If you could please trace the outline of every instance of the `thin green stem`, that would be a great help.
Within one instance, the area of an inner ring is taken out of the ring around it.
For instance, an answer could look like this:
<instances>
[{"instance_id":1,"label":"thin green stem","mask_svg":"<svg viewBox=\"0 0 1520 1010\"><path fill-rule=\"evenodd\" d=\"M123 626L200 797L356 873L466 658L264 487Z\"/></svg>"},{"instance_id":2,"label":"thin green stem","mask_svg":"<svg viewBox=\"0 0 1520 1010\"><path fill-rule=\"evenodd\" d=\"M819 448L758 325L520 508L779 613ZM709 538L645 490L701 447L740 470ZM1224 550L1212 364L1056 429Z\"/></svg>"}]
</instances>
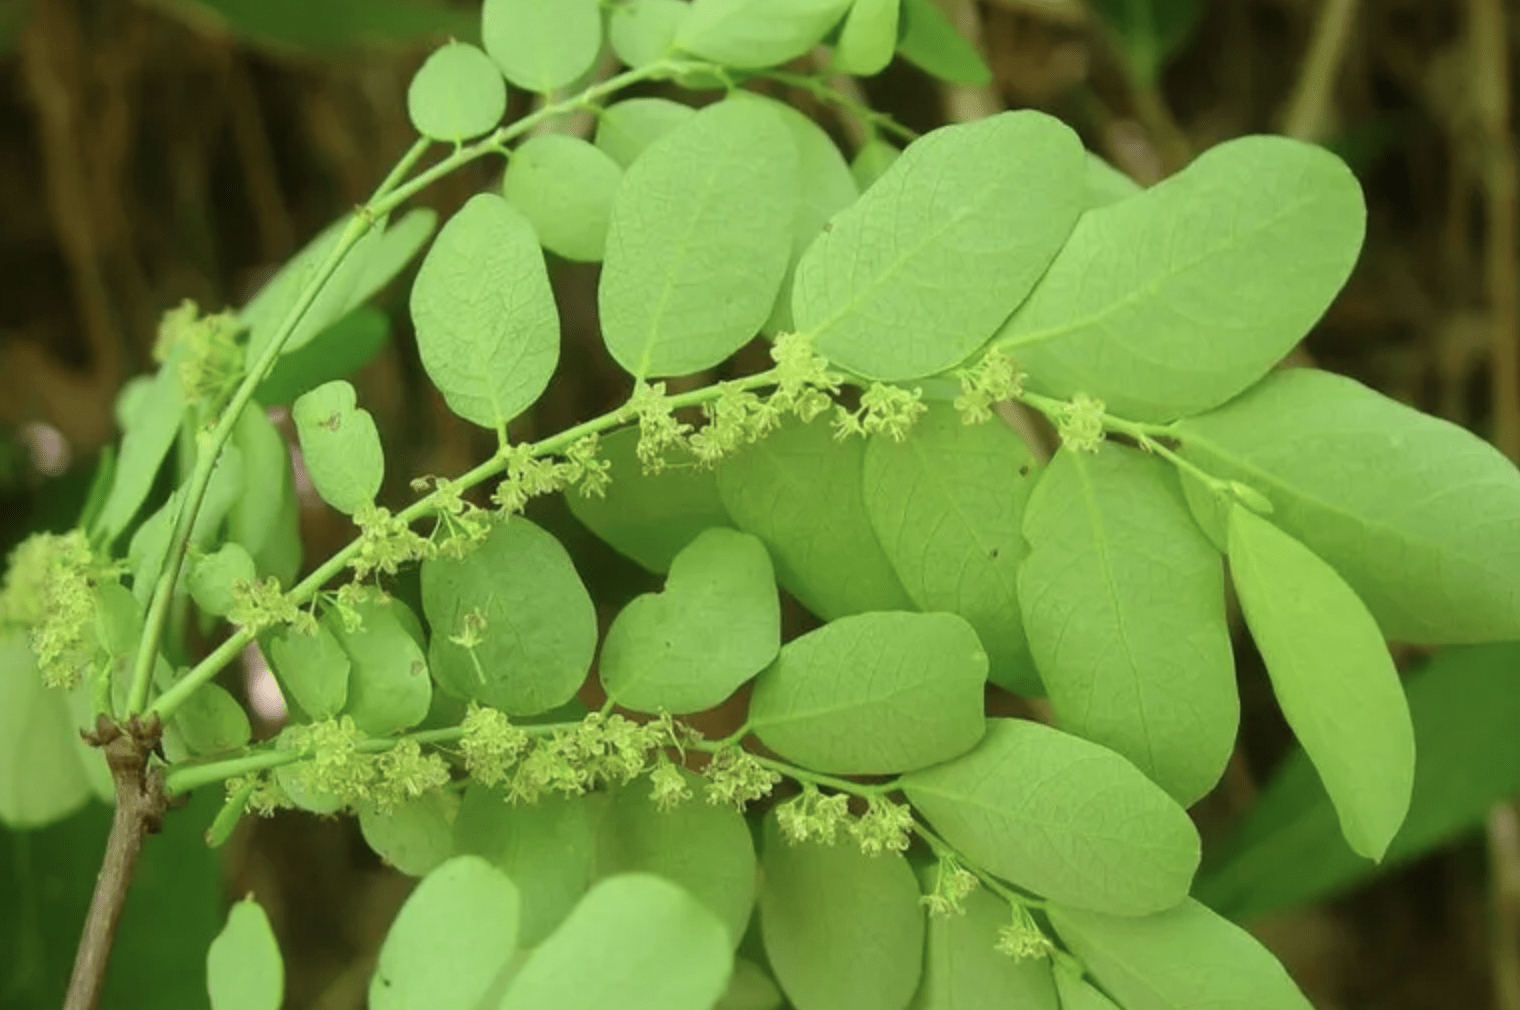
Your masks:
<instances>
[{"instance_id":1,"label":"thin green stem","mask_svg":"<svg viewBox=\"0 0 1520 1010\"><path fill-rule=\"evenodd\" d=\"M889 133L906 142L911 142L920 136L917 132L895 120L892 116L878 111L831 87L821 78L779 70L763 70L753 75L804 90L821 100L837 106L862 122L869 130Z\"/></svg>"}]
</instances>

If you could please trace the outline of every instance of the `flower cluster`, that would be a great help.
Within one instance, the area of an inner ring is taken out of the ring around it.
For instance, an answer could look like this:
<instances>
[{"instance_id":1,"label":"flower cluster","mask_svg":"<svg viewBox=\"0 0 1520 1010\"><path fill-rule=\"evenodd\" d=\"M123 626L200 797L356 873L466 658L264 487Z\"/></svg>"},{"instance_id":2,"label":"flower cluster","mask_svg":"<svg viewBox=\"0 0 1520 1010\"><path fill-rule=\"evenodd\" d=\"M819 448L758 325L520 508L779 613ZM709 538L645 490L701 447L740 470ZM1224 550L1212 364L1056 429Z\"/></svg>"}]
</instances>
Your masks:
<instances>
[{"instance_id":1,"label":"flower cluster","mask_svg":"<svg viewBox=\"0 0 1520 1010\"><path fill-rule=\"evenodd\" d=\"M488 786L493 786L505 779L510 768L530 745L531 739L523 730L511 724L507 716L496 709L481 707L472 702L462 723L463 735L460 745L466 769L473 778Z\"/></svg>"},{"instance_id":2,"label":"flower cluster","mask_svg":"<svg viewBox=\"0 0 1520 1010\"><path fill-rule=\"evenodd\" d=\"M394 516L384 507L370 505L360 509L352 516L360 531L357 553L349 563L357 579L364 579L378 572L388 575L395 575L403 564L427 559L436 552L432 541L414 532L406 521L399 516Z\"/></svg>"},{"instance_id":3,"label":"flower cluster","mask_svg":"<svg viewBox=\"0 0 1520 1010\"><path fill-rule=\"evenodd\" d=\"M276 811L293 807L292 801L279 786L275 777L267 772L257 772L247 776L230 777L223 783L228 796L235 795L251 783L252 787L245 807L261 817L272 817Z\"/></svg>"},{"instance_id":4,"label":"flower cluster","mask_svg":"<svg viewBox=\"0 0 1520 1010\"><path fill-rule=\"evenodd\" d=\"M242 326L235 312L226 312L202 317L196 304L188 299L162 316L153 353L159 363L177 363L178 378L186 402L210 407L219 404L243 376L245 368L245 349L238 339Z\"/></svg>"},{"instance_id":5,"label":"flower cluster","mask_svg":"<svg viewBox=\"0 0 1520 1010\"><path fill-rule=\"evenodd\" d=\"M95 653L94 622L96 603L95 587L104 579L113 577L112 570L94 557L83 531L75 530L65 534L39 533L23 541L12 553L0 599L0 627L12 626L30 629L30 642L44 681L50 686L70 688L79 682Z\"/></svg>"},{"instance_id":6,"label":"flower cluster","mask_svg":"<svg viewBox=\"0 0 1520 1010\"><path fill-rule=\"evenodd\" d=\"M427 492L431 486L431 501L438 519L431 536L436 554L455 559L461 558L487 537L493 524L491 513L462 498L462 487L458 482L431 477L413 479L411 486L414 491Z\"/></svg>"},{"instance_id":7,"label":"flower cluster","mask_svg":"<svg viewBox=\"0 0 1520 1010\"><path fill-rule=\"evenodd\" d=\"M869 799L868 812L848 824L848 830L864 854L873 856L888 852L902 852L908 848L914 823L911 808L904 804L898 804L884 798L874 796Z\"/></svg>"},{"instance_id":8,"label":"flower cluster","mask_svg":"<svg viewBox=\"0 0 1520 1010\"><path fill-rule=\"evenodd\" d=\"M1096 452L1104 440L1104 427L1105 405L1103 401L1078 392L1062 409L1058 424L1059 434L1063 445L1075 451Z\"/></svg>"},{"instance_id":9,"label":"flower cluster","mask_svg":"<svg viewBox=\"0 0 1520 1010\"><path fill-rule=\"evenodd\" d=\"M997 347L992 347L976 366L960 372L962 392L954 404L966 424L983 423L991 419L993 404L1016 398L1023 393L1023 376L1013 359Z\"/></svg>"},{"instance_id":10,"label":"flower cluster","mask_svg":"<svg viewBox=\"0 0 1520 1010\"><path fill-rule=\"evenodd\" d=\"M668 812L691 798L693 794L687 779L686 773L662 754L650 775L652 788L650 798L660 812Z\"/></svg>"},{"instance_id":11,"label":"flower cluster","mask_svg":"<svg viewBox=\"0 0 1520 1010\"><path fill-rule=\"evenodd\" d=\"M885 434L898 442L905 440L910 429L927 410L927 406L921 401L922 391L916 388L911 391L894 386L874 382L861 397L860 408L852 412L842 406L836 407L835 430L841 440L852 435Z\"/></svg>"},{"instance_id":12,"label":"flower cluster","mask_svg":"<svg viewBox=\"0 0 1520 1010\"><path fill-rule=\"evenodd\" d=\"M290 747L301 752L307 759L295 771L303 785L314 792L333 794L346 806L371 805L384 813L450 782L449 768L438 754L424 754L416 740L401 740L388 749L372 754L360 748L368 739L348 715L289 730Z\"/></svg>"},{"instance_id":13,"label":"flower cluster","mask_svg":"<svg viewBox=\"0 0 1520 1010\"><path fill-rule=\"evenodd\" d=\"M610 463L600 458L599 440L595 434L578 440L567 449L562 460L540 459L531 444L518 444L505 449L502 456L506 464L506 475L492 495L503 519L522 512L531 499L579 485L583 494L601 496L610 480Z\"/></svg>"},{"instance_id":14,"label":"flower cluster","mask_svg":"<svg viewBox=\"0 0 1520 1010\"><path fill-rule=\"evenodd\" d=\"M980 885L978 878L951 856L941 855L937 866L934 889L921 900L932 916L945 917L964 913L964 899Z\"/></svg>"},{"instance_id":15,"label":"flower cluster","mask_svg":"<svg viewBox=\"0 0 1520 1010\"><path fill-rule=\"evenodd\" d=\"M824 795L815 786L805 783L801 794L794 799L778 806L775 811L782 834L789 842L797 843L815 840L824 844L833 844L839 827L849 819L848 796L842 793Z\"/></svg>"},{"instance_id":16,"label":"flower cluster","mask_svg":"<svg viewBox=\"0 0 1520 1010\"><path fill-rule=\"evenodd\" d=\"M649 764L651 752L672 742L668 720L639 724L617 715L606 717L593 712L575 726L538 739L519 762L508 786L508 796L515 802L536 802L545 792L559 792L569 795L580 795L603 783L625 784L644 772Z\"/></svg>"},{"instance_id":17,"label":"flower cluster","mask_svg":"<svg viewBox=\"0 0 1520 1010\"><path fill-rule=\"evenodd\" d=\"M742 811L746 804L766 796L783 779L781 775L765 767L752 755L735 745L724 748L715 753L705 771L708 780L705 791L708 802L712 804L729 804Z\"/></svg>"},{"instance_id":18,"label":"flower cluster","mask_svg":"<svg viewBox=\"0 0 1520 1010\"><path fill-rule=\"evenodd\" d=\"M233 624L245 626L256 632L280 624L290 624L304 634L314 634L316 630L316 619L307 611L298 606L283 592L277 579L271 577L256 580L235 579L232 584L232 603L226 615Z\"/></svg>"},{"instance_id":19,"label":"flower cluster","mask_svg":"<svg viewBox=\"0 0 1520 1010\"><path fill-rule=\"evenodd\" d=\"M1055 946L1039 927L1023 904L1011 904L1012 922L1000 928L995 946L996 951L1018 960L1044 958L1050 956Z\"/></svg>"}]
</instances>

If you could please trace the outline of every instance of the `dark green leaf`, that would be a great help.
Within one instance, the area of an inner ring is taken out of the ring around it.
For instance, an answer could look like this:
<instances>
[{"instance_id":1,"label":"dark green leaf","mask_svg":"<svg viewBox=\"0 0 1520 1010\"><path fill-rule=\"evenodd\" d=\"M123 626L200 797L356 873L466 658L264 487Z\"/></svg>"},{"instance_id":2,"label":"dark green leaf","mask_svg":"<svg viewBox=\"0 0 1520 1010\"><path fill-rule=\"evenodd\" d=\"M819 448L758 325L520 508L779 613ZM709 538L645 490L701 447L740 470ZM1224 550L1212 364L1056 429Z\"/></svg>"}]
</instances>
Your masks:
<instances>
[{"instance_id":1,"label":"dark green leaf","mask_svg":"<svg viewBox=\"0 0 1520 1010\"><path fill-rule=\"evenodd\" d=\"M1199 0L1094 0L1093 9L1116 37L1133 75L1142 85L1155 86L1166 59L1188 38L1204 5Z\"/></svg>"},{"instance_id":2,"label":"dark green leaf","mask_svg":"<svg viewBox=\"0 0 1520 1010\"><path fill-rule=\"evenodd\" d=\"M904 59L936 77L953 84L986 85L992 81L991 71L975 47L960 35L932 0L902 0L903 33L897 47Z\"/></svg>"},{"instance_id":3,"label":"dark green leaf","mask_svg":"<svg viewBox=\"0 0 1520 1010\"><path fill-rule=\"evenodd\" d=\"M854 0L841 31L836 52L836 62L844 72L859 76L872 76L883 70L890 62L897 46L900 0Z\"/></svg>"},{"instance_id":4,"label":"dark green leaf","mask_svg":"<svg viewBox=\"0 0 1520 1010\"><path fill-rule=\"evenodd\" d=\"M251 738L251 725L246 711L226 689L214 683L200 686L176 712L166 729L176 733L188 754L198 756L224 753L246 747ZM160 688L167 688L169 683L161 683Z\"/></svg>"},{"instance_id":5,"label":"dark green leaf","mask_svg":"<svg viewBox=\"0 0 1520 1010\"><path fill-rule=\"evenodd\" d=\"M225 615L233 606L233 590L236 583L253 581L257 574L254 560L239 543L229 542L222 545L217 552L201 557L188 569L187 584L190 594L200 608L208 614Z\"/></svg>"},{"instance_id":6,"label":"dark green leaf","mask_svg":"<svg viewBox=\"0 0 1520 1010\"><path fill-rule=\"evenodd\" d=\"M238 449L243 461L244 487L227 514L227 538L241 546L253 557L259 575L278 577L284 585L289 585L299 564L299 540L296 536L296 565L281 564L284 539L289 533L285 522L287 509L294 504L293 472L284 440L258 403L251 403L240 415L231 440Z\"/></svg>"},{"instance_id":7,"label":"dark green leaf","mask_svg":"<svg viewBox=\"0 0 1520 1010\"><path fill-rule=\"evenodd\" d=\"M503 182L503 195L531 222L543 247L568 259L582 261L602 260L613 199L622 177L622 168L606 152L579 138L555 134L546 134L530 138L512 151Z\"/></svg>"},{"instance_id":8,"label":"dark green leaf","mask_svg":"<svg viewBox=\"0 0 1520 1010\"><path fill-rule=\"evenodd\" d=\"M483 51L471 45L452 42L432 53L412 79L407 95L408 113L419 134L434 140L456 144L489 132L499 123L506 110L506 87L499 69Z\"/></svg>"},{"instance_id":9,"label":"dark green leaf","mask_svg":"<svg viewBox=\"0 0 1520 1010\"><path fill-rule=\"evenodd\" d=\"M210 946L207 956L207 972L210 1001L213 1010L278 1010L283 1003L285 966L267 917L258 903L249 898L234 905L229 914L226 925Z\"/></svg>"},{"instance_id":10,"label":"dark green leaf","mask_svg":"<svg viewBox=\"0 0 1520 1010\"><path fill-rule=\"evenodd\" d=\"M172 362L163 366L147 385L137 387L142 393L133 398L130 410L123 411L124 436L111 490L96 522L108 541L113 540L127 528L146 499L161 466L175 440L185 408L177 366Z\"/></svg>"},{"instance_id":11,"label":"dark green leaf","mask_svg":"<svg viewBox=\"0 0 1520 1010\"><path fill-rule=\"evenodd\" d=\"M1185 811L1123 758L1101 747L1035 722L992 718L982 743L969 754L943 765L906 776L901 782L908 797L947 841L992 873L1058 903L1120 915L1143 915L1170 907L1185 897L1199 861L1199 837Z\"/></svg>"},{"instance_id":12,"label":"dark green leaf","mask_svg":"<svg viewBox=\"0 0 1520 1010\"><path fill-rule=\"evenodd\" d=\"M1061 1010L1120 1010L1117 1006L1102 993L1083 979L1058 968L1055 975Z\"/></svg>"},{"instance_id":13,"label":"dark green leaf","mask_svg":"<svg viewBox=\"0 0 1520 1010\"><path fill-rule=\"evenodd\" d=\"M390 337L390 320L384 313L370 307L359 307L321 332L302 348L280 358L268 377L258 388L256 395L259 403L270 406L288 404L301 394L325 382L350 376L374 358Z\"/></svg>"},{"instance_id":14,"label":"dark green leaf","mask_svg":"<svg viewBox=\"0 0 1520 1010\"><path fill-rule=\"evenodd\" d=\"M841 17L849 6L851 0L695 0L677 32L676 43L680 48L694 55L734 68L757 68L778 65L802 55L812 48Z\"/></svg>"},{"instance_id":15,"label":"dark green leaf","mask_svg":"<svg viewBox=\"0 0 1520 1010\"><path fill-rule=\"evenodd\" d=\"M734 970L724 995L712 1010L782 1010L783 998L778 988L765 971L753 962L737 956L734 961Z\"/></svg>"},{"instance_id":16,"label":"dark green leaf","mask_svg":"<svg viewBox=\"0 0 1520 1010\"><path fill-rule=\"evenodd\" d=\"M485 48L510 82L529 91L546 93L569 85L591 69L601 44L601 16L597 0L485 0L482 11L482 36Z\"/></svg>"},{"instance_id":17,"label":"dark green leaf","mask_svg":"<svg viewBox=\"0 0 1520 1010\"><path fill-rule=\"evenodd\" d=\"M351 213L331 224L291 258L253 297L239 313L240 321L250 329L244 361L249 369L258 361L327 259L335 251L352 220ZM372 226L350 249L303 314L281 348L281 355L297 351L350 311L362 282L371 275L370 257L385 243L380 229Z\"/></svg>"},{"instance_id":18,"label":"dark green leaf","mask_svg":"<svg viewBox=\"0 0 1520 1010\"><path fill-rule=\"evenodd\" d=\"M292 410L306 468L318 492L325 501L340 511L351 515L372 504L384 479L384 457L377 429L368 411L358 407L354 388L343 379L322 385L298 398Z\"/></svg>"},{"instance_id":19,"label":"dark green leaf","mask_svg":"<svg viewBox=\"0 0 1520 1010\"><path fill-rule=\"evenodd\" d=\"M453 693L500 709L512 715L533 715L553 709L571 699L587 675L596 647L597 627L593 604L568 555L556 539L527 520L516 518L494 527L486 539L462 559L435 557L423 563L421 576L423 607L433 631L431 651L435 677ZM463 634L468 614L484 618L483 642L468 649L452 639Z\"/></svg>"},{"instance_id":20,"label":"dark green leaf","mask_svg":"<svg viewBox=\"0 0 1520 1010\"><path fill-rule=\"evenodd\" d=\"M1071 231L1083 204L1082 145L1074 133L1060 121L1036 111L1008 112L974 123L941 128L915 141L857 202L838 214L802 257L796 272L792 309L798 330L812 335L819 350L837 365L874 379L899 380L923 377L957 365L983 344L1034 286Z\"/></svg>"},{"instance_id":21,"label":"dark green leaf","mask_svg":"<svg viewBox=\"0 0 1520 1010\"><path fill-rule=\"evenodd\" d=\"M346 703L351 664L339 641L326 626L319 625L315 633L308 635L289 627L275 631L269 640L268 658L281 687L308 717L320 721L337 715Z\"/></svg>"}]
</instances>

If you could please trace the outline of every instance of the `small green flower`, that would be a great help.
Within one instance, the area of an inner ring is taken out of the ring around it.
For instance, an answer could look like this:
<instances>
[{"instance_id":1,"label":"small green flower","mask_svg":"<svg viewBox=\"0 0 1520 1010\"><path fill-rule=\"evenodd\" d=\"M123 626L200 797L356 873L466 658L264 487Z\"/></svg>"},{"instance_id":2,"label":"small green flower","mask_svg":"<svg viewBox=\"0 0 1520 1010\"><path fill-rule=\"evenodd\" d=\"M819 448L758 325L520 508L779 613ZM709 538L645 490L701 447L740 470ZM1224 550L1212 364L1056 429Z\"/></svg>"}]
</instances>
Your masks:
<instances>
[{"instance_id":1,"label":"small green flower","mask_svg":"<svg viewBox=\"0 0 1520 1010\"><path fill-rule=\"evenodd\" d=\"M652 787L650 797L659 811L668 812L687 800L691 799L693 794L685 776L679 767L662 757L651 774L651 783Z\"/></svg>"},{"instance_id":2,"label":"small green flower","mask_svg":"<svg viewBox=\"0 0 1520 1010\"><path fill-rule=\"evenodd\" d=\"M993 347L974 367L960 371L962 392L953 403L965 424L978 424L991 420L993 404L1013 399L1023 393L1023 376L1013 359L999 348Z\"/></svg>"},{"instance_id":3,"label":"small green flower","mask_svg":"<svg viewBox=\"0 0 1520 1010\"><path fill-rule=\"evenodd\" d=\"M995 946L997 951L1017 960L1044 958L1050 956L1054 949L1054 945L1038 926L1026 908L1015 903L1011 906L1012 922L1000 928Z\"/></svg>"},{"instance_id":4,"label":"small green flower","mask_svg":"<svg viewBox=\"0 0 1520 1010\"><path fill-rule=\"evenodd\" d=\"M438 754L423 754L417 740L402 740L394 747L377 755L374 760L374 781L370 788L370 800L379 811L388 812L404 803L448 784L450 777L447 765Z\"/></svg>"},{"instance_id":5,"label":"small green flower","mask_svg":"<svg viewBox=\"0 0 1520 1010\"><path fill-rule=\"evenodd\" d=\"M840 793L825 796L814 785L804 784L802 793L794 799L777 807L776 813L782 834L793 844L814 839L824 844L833 845L839 827L849 820L848 795Z\"/></svg>"},{"instance_id":6,"label":"small green flower","mask_svg":"<svg viewBox=\"0 0 1520 1010\"><path fill-rule=\"evenodd\" d=\"M912 391L880 383L874 383L862 396L860 409L851 412L843 407L836 408L836 438L842 440L852 435L885 434L897 442L904 442L910 429L927 410L927 406L921 402L922 391L916 388Z\"/></svg>"},{"instance_id":7,"label":"small green flower","mask_svg":"<svg viewBox=\"0 0 1520 1010\"><path fill-rule=\"evenodd\" d=\"M978 878L952 857L941 855L937 866L935 886L932 892L921 899L933 916L943 917L964 914L964 899L981 884Z\"/></svg>"},{"instance_id":8,"label":"small green flower","mask_svg":"<svg viewBox=\"0 0 1520 1010\"><path fill-rule=\"evenodd\" d=\"M685 448L692 427L677 420L664 383L648 384L641 381L636 383L628 406L638 417L640 436L636 451L646 474L659 473L666 466L665 453L671 448Z\"/></svg>"},{"instance_id":9,"label":"small green flower","mask_svg":"<svg viewBox=\"0 0 1520 1010\"><path fill-rule=\"evenodd\" d=\"M277 579L271 577L250 581L236 578L232 585L232 604L226 616L232 623L246 627L256 632L281 624L289 624L306 635L315 633L316 623L310 613L295 604L281 589Z\"/></svg>"},{"instance_id":10,"label":"small green flower","mask_svg":"<svg viewBox=\"0 0 1520 1010\"><path fill-rule=\"evenodd\" d=\"M1104 441L1104 427L1105 405L1102 401L1091 397L1084 393L1077 393L1063 409L1058 424L1059 433L1063 445L1075 451L1096 452Z\"/></svg>"},{"instance_id":11,"label":"small green flower","mask_svg":"<svg viewBox=\"0 0 1520 1010\"><path fill-rule=\"evenodd\" d=\"M12 553L0 599L0 627L30 628L30 640L43 681L50 686L68 688L78 684L94 658L96 643L95 633L96 587L104 580L116 578L110 566L95 559L83 531L76 530L63 534L40 533L27 538Z\"/></svg>"},{"instance_id":12,"label":"small green flower","mask_svg":"<svg viewBox=\"0 0 1520 1010\"><path fill-rule=\"evenodd\" d=\"M737 746L728 746L714 754L705 772L708 779L706 790L707 801L712 804L729 803L742 812L745 804L766 796L782 780L779 774L764 767L750 754Z\"/></svg>"},{"instance_id":13,"label":"small green flower","mask_svg":"<svg viewBox=\"0 0 1520 1010\"><path fill-rule=\"evenodd\" d=\"M521 729L512 725L507 716L496 709L479 706L472 702L462 723L463 734L460 744L468 774L489 787L506 779L508 770L531 744L531 737Z\"/></svg>"},{"instance_id":14,"label":"small green flower","mask_svg":"<svg viewBox=\"0 0 1520 1010\"><path fill-rule=\"evenodd\" d=\"M349 562L356 578L362 580L377 572L392 575L396 574L404 564L424 560L434 555L436 548L430 540L414 532L406 521L380 506L366 506L354 514L353 519L361 531L357 555Z\"/></svg>"},{"instance_id":15,"label":"small green flower","mask_svg":"<svg viewBox=\"0 0 1520 1010\"><path fill-rule=\"evenodd\" d=\"M849 824L848 829L864 854L874 856L890 851L901 852L908 848L914 823L911 808L904 804L898 804L884 798L872 796L866 814Z\"/></svg>"}]
</instances>

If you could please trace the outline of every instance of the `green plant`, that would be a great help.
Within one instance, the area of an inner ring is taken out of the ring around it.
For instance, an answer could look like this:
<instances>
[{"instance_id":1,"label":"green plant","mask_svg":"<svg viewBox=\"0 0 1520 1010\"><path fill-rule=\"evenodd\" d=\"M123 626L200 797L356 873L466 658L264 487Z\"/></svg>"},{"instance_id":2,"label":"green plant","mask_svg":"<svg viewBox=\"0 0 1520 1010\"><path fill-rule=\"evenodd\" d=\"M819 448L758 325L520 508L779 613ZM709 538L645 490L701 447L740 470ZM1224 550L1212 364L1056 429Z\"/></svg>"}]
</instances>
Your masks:
<instances>
[{"instance_id":1,"label":"green plant","mask_svg":"<svg viewBox=\"0 0 1520 1010\"><path fill-rule=\"evenodd\" d=\"M0 601L0 817L13 826L47 824L96 794L116 797L117 820L69 999L92 1006L138 847L173 797L225 785L227 799L208 836L218 845L248 813L354 811L375 851L422 882L389 932L369 994L373 1006L708 1008L792 1005L801 1010L998 1005L1044 1007L1307 1006L1276 960L1241 930L1190 897L1201 845L1185 808L1214 787L1234 746L1238 709L1226 609L1224 560L1283 707L1356 854L1380 860L1403 823L1413 786L1415 729L1384 639L1465 644L1520 637L1520 477L1480 439L1327 372L1272 370L1322 313L1349 274L1363 239L1362 195L1349 170L1321 148L1265 136L1222 144L1152 191L1129 186L1054 118L1025 111L934 131L897 150L908 131L813 77L775 69L828 39L842 68L871 74L899 47L922 66L968 80L984 69L927 4L859 0L628 0L487 0L479 49L453 43L427 60L408 95L420 139L362 207L322 233L239 312L207 316L188 303L164 318L156 373L121 394L122 445L73 533L32 537L15 552ZM375 424L342 377L363 358L366 302L429 241L433 215L401 206L461 164L505 156L503 194L476 195L433 238L410 294L421 362L453 411L497 436L498 451L464 475L418 478L416 501L394 514L376 502L386 465ZM541 396L559 364L558 319L542 252L602 263L598 305L607 352L633 379L626 404L535 442L512 442L508 426ZM586 527L667 581L623 608L600 644L601 708L577 706L599 645L594 605L563 546L519 513L547 494L563 494ZM214 1006L278 1007L281 957L257 904L239 903L207 957ZM306 465L323 500L354 519L356 538L302 578L287 451L259 406L289 400ZM276 740L252 745L249 717L215 678L253 642L269 657L295 718ZM851 166L812 120L741 85L768 78L803 87L858 118L871 137ZM671 394L661 379L719 370L760 332L774 366ZM1048 698L1058 727L984 714L986 685ZM1013 403L1049 419L1062 445L1046 464L1000 416ZM685 720L753 683L743 724L709 740ZM619 93L648 80L728 92L702 109ZM783 644L777 582L823 623ZM597 115L595 143L533 129L583 109ZM505 81L546 97L536 111L503 127ZM421 616L384 589L408 565L421 565ZM195 620L226 627L209 654L191 655L187 631ZM605 34L627 71L587 84ZM178 488L155 513L140 517L170 456Z\"/></svg>"}]
</instances>

